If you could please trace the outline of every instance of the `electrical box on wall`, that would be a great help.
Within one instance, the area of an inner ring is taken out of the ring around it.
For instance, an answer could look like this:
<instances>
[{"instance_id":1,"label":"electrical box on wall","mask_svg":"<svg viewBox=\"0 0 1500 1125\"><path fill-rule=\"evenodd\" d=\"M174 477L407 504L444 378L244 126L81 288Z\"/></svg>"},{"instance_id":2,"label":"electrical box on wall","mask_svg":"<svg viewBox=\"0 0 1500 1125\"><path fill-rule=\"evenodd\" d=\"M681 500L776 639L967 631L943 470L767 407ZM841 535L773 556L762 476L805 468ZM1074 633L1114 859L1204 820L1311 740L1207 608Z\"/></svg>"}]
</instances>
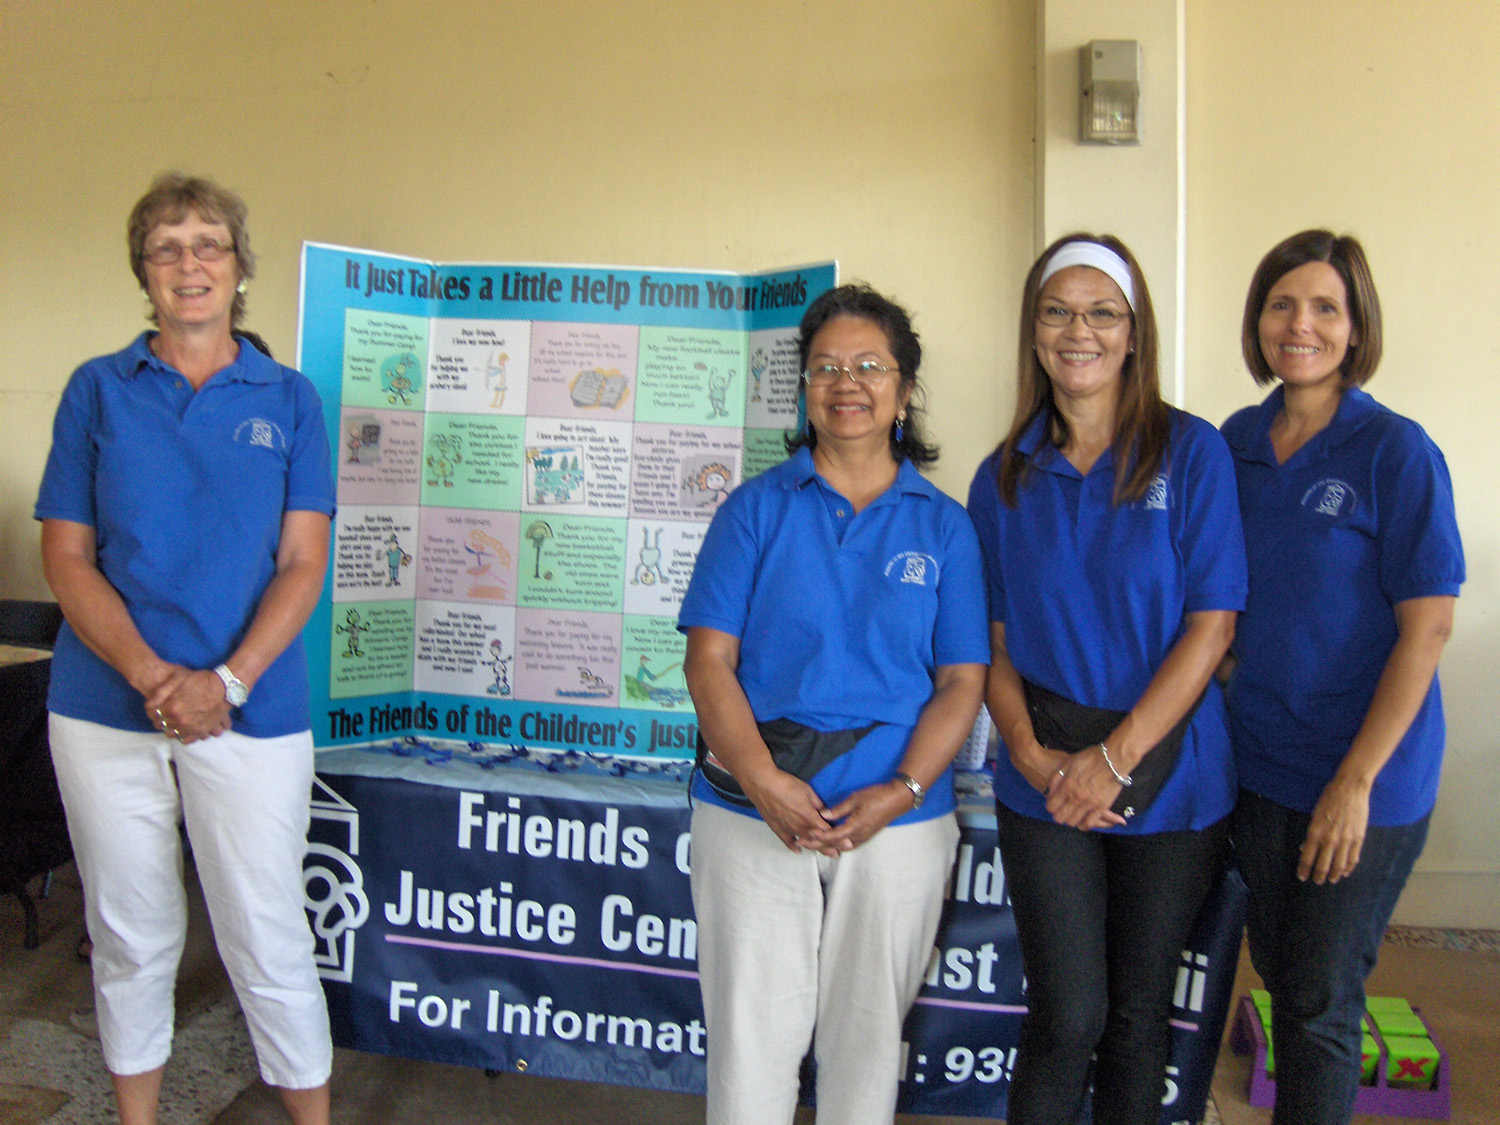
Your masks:
<instances>
[{"instance_id":1,"label":"electrical box on wall","mask_svg":"<svg viewBox=\"0 0 1500 1125\"><path fill-rule=\"evenodd\" d=\"M1080 48L1080 109L1079 142L1087 144L1139 145L1140 139L1141 46L1137 40L1094 40Z\"/></svg>"}]
</instances>

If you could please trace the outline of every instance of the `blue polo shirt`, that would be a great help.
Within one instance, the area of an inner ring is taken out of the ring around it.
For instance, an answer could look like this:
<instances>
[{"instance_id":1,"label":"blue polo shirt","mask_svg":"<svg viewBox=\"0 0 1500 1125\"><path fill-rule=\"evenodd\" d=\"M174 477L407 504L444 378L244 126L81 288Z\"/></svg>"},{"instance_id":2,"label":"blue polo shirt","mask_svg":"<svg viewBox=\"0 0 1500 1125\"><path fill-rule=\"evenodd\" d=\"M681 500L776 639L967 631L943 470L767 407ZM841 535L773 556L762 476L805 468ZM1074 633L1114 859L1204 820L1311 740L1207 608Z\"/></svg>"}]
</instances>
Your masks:
<instances>
[{"instance_id":1,"label":"blue polo shirt","mask_svg":"<svg viewBox=\"0 0 1500 1125\"><path fill-rule=\"evenodd\" d=\"M282 518L286 510L334 511L334 486L320 400L310 381L241 340L237 359L194 393L184 376L152 355L145 332L122 352L88 361L71 376L60 403L34 518L82 523L95 529L98 567L122 598L143 639L164 659L195 669L212 668L229 657L244 635L274 571ZM55 646L49 698L51 712L120 729L151 731L142 696L64 625ZM307 729L310 723L306 662L300 637L264 672L245 707L232 712L235 729L252 737L275 737Z\"/></svg>"},{"instance_id":2,"label":"blue polo shirt","mask_svg":"<svg viewBox=\"0 0 1500 1125\"><path fill-rule=\"evenodd\" d=\"M1005 623L1008 656L1023 677L1085 705L1126 711L1135 704L1185 628L1185 613L1243 609L1246 595L1246 567L1231 458L1223 440L1208 422L1174 409L1169 447L1162 471L1141 500L1114 505L1114 455L1107 450L1083 477L1045 437L1046 418L1039 418L1021 437L1020 446L1034 466L1020 487L1015 508L1004 505L996 477L997 453L981 463L970 490L969 507L988 566L990 619ZM1223 697L1217 682L1212 682L1185 735L1178 766L1148 810L1112 832L1135 834L1207 827L1226 816L1234 804L1236 785ZM1011 763L1003 746L996 768L996 797L1016 813L1049 820L1044 798Z\"/></svg>"},{"instance_id":3,"label":"blue polo shirt","mask_svg":"<svg viewBox=\"0 0 1500 1125\"><path fill-rule=\"evenodd\" d=\"M1422 596L1456 596L1466 575L1449 474L1443 455L1418 424L1391 412L1358 388L1345 391L1330 425L1278 466L1268 433L1284 401L1279 386L1261 405L1236 412L1222 427L1235 459L1250 567L1250 595L1233 647L1239 661L1230 686L1230 712L1241 781L1246 788L1288 808L1310 812L1347 752L1370 706L1379 677L1397 638L1394 604ZM1414 822L1435 804L1445 733L1439 682L1435 676L1420 711L1374 784L1370 800L1370 824L1389 827Z\"/></svg>"},{"instance_id":4,"label":"blue polo shirt","mask_svg":"<svg viewBox=\"0 0 1500 1125\"><path fill-rule=\"evenodd\" d=\"M739 681L758 720L789 718L822 731L882 724L810 780L823 802L832 806L860 788L889 780L898 767L919 715L932 696L934 671L942 665L989 663L982 562L972 526L962 507L923 478L909 462L902 461L894 485L859 513L817 473L810 451L803 448L787 461L735 489L716 514L702 545L679 616L679 630L705 626L740 638ZM954 809L951 765L921 805L894 823L908 823L939 816ZM700 778L692 790L696 798L752 815L755 811L725 805Z\"/></svg>"}]
</instances>

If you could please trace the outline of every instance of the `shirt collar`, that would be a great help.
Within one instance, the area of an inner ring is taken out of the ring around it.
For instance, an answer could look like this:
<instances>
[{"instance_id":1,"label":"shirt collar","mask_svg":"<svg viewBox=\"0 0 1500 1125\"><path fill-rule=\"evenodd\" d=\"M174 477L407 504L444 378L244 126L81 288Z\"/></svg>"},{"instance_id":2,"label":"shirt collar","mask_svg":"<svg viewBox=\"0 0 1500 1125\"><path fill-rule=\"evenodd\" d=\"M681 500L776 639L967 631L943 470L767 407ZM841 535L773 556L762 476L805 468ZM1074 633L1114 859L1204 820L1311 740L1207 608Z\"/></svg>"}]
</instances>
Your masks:
<instances>
[{"instance_id":1,"label":"shirt collar","mask_svg":"<svg viewBox=\"0 0 1500 1125\"><path fill-rule=\"evenodd\" d=\"M1325 429L1314 437L1309 444L1318 443L1327 448L1333 448L1351 439L1380 412L1379 404L1366 392L1356 386L1343 391L1334 415ZM1269 431L1284 405L1284 387L1279 384L1255 410L1252 425L1228 440L1232 448L1248 457L1275 465L1275 458L1270 445Z\"/></svg>"},{"instance_id":2,"label":"shirt collar","mask_svg":"<svg viewBox=\"0 0 1500 1125\"><path fill-rule=\"evenodd\" d=\"M1050 440L1051 411L1044 409L1027 426L1017 440L1016 447L1031 463L1035 468L1081 479L1082 475ZM1109 446L1101 454L1091 469L1091 473L1102 468L1112 472L1113 462L1113 446Z\"/></svg>"},{"instance_id":3,"label":"shirt collar","mask_svg":"<svg viewBox=\"0 0 1500 1125\"><path fill-rule=\"evenodd\" d=\"M800 489L815 480L827 488L826 482L818 474L810 447L804 445L797 450L787 462L787 471L783 481L783 487L790 491ZM931 498L936 495L936 487L919 472L909 459L903 458L899 463L895 487L903 493Z\"/></svg>"},{"instance_id":4,"label":"shirt collar","mask_svg":"<svg viewBox=\"0 0 1500 1125\"><path fill-rule=\"evenodd\" d=\"M215 379L253 383L274 383L280 379L279 365L243 337L234 336L239 345L239 352L233 364L214 375ZM124 377L133 377L146 367L153 367L165 371L176 371L156 357L148 343L157 334L149 330L140 334L121 354L122 361L118 372Z\"/></svg>"}]
</instances>

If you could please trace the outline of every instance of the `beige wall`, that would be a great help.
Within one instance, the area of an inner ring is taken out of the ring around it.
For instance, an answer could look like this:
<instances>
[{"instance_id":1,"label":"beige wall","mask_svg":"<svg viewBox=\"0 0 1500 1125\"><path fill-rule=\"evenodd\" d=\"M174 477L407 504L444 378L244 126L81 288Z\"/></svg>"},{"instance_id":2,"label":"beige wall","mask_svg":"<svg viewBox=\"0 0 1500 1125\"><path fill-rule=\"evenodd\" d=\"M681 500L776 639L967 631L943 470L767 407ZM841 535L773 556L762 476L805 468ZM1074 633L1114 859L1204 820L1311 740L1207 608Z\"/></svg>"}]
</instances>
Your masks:
<instances>
[{"instance_id":1,"label":"beige wall","mask_svg":"<svg viewBox=\"0 0 1500 1125\"><path fill-rule=\"evenodd\" d=\"M250 294L250 321L287 360L295 353L299 245L304 238L447 260L578 262L749 270L837 256L844 278L864 278L910 305L926 342L934 428L950 453L935 476L961 495L1000 410L1000 308L1008 327L1031 250L1032 6L983 0L715 3L698 0L564 0L557 2L222 3L217 0L0 0L0 413L6 445L0 467L0 594L43 597L31 511L59 390L80 360L121 346L143 327L142 306L123 254L125 214L158 170L178 166L214 175L246 196L261 268Z\"/></svg>"},{"instance_id":2,"label":"beige wall","mask_svg":"<svg viewBox=\"0 0 1500 1125\"><path fill-rule=\"evenodd\" d=\"M771 0L753 5L674 0L318 4L205 0L0 0L0 596L44 596L30 514L59 390L78 361L119 347L144 325L122 246L125 213L156 171L175 166L211 173L247 196L260 263L249 318L283 357L294 354L299 242L311 239L449 260L551 261L745 269L837 256L845 277L864 277L910 304L927 343L933 420L947 452L937 483L957 494L1006 421L1018 290L1032 250L1035 5L1027 0ZM1452 465L1471 571L1444 669L1451 725L1449 765L1429 850L1402 908L1419 920L1500 926L1500 730L1491 704L1500 612L1500 519L1485 487L1500 477L1489 425L1497 416L1496 344L1482 319L1499 287L1500 211L1493 106L1500 103L1500 9L1487 0L1194 0L1187 9L1187 407L1215 421L1257 396L1237 357L1239 302L1255 260L1282 235L1315 223L1356 231L1369 247L1387 311L1387 358L1372 391L1429 428Z\"/></svg>"},{"instance_id":3,"label":"beige wall","mask_svg":"<svg viewBox=\"0 0 1500 1125\"><path fill-rule=\"evenodd\" d=\"M1418 420L1444 451L1453 476L1469 574L1441 671L1449 725L1446 770L1428 845L1397 918L1500 927L1500 730L1495 704L1500 647L1500 507L1493 498L1500 476L1495 430L1500 417L1500 344L1490 309L1500 295L1500 152L1494 107L1500 103L1500 6L1489 0L1206 0L1188 5L1188 407L1216 421L1260 397L1239 356L1239 325L1248 279L1260 257L1283 236L1316 225L1357 234L1369 254L1384 310L1385 358L1369 389L1380 401Z\"/></svg>"}]
</instances>

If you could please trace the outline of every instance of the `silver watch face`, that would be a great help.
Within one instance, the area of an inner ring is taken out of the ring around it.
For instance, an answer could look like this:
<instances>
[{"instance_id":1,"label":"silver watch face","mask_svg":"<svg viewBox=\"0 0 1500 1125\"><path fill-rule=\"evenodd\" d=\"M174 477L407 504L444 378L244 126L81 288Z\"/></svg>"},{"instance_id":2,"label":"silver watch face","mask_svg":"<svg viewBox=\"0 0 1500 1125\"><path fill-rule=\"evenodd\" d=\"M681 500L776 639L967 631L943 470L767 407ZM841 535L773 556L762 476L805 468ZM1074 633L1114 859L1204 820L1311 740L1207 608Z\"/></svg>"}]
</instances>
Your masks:
<instances>
[{"instance_id":1,"label":"silver watch face","mask_svg":"<svg viewBox=\"0 0 1500 1125\"><path fill-rule=\"evenodd\" d=\"M246 685L236 677L226 665L221 665L213 669L224 684L226 701L233 707L242 707L248 698L249 691Z\"/></svg>"}]
</instances>

